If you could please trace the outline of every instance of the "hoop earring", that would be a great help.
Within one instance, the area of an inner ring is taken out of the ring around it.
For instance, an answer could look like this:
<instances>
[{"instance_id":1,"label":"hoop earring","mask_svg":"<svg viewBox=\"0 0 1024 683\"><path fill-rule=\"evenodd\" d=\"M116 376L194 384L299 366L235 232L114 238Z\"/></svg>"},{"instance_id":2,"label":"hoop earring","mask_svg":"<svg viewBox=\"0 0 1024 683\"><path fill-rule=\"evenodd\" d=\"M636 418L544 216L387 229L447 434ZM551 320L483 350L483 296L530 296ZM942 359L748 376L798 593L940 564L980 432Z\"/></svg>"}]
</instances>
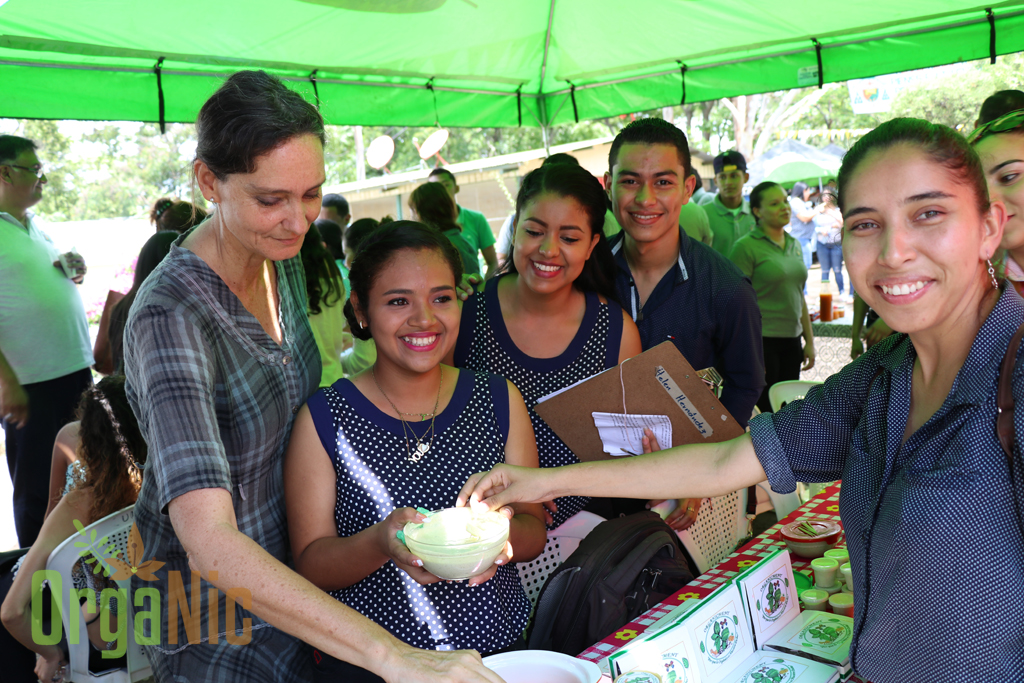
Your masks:
<instances>
[{"instance_id":1,"label":"hoop earring","mask_svg":"<svg viewBox=\"0 0 1024 683\"><path fill-rule=\"evenodd\" d=\"M991 259L986 260L987 265L987 269L993 288L998 289L999 285L995 275L994 268Z\"/></svg>"}]
</instances>

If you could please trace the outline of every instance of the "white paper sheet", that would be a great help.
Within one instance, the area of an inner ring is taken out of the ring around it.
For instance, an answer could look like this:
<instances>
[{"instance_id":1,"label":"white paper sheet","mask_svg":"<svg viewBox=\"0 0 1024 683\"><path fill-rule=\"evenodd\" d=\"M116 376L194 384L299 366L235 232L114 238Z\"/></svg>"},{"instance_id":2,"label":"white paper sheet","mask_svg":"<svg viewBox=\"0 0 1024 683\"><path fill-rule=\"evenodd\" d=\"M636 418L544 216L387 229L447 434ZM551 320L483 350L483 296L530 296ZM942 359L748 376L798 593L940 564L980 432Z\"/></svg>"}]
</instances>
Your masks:
<instances>
[{"instance_id":1,"label":"white paper sheet","mask_svg":"<svg viewBox=\"0 0 1024 683\"><path fill-rule=\"evenodd\" d=\"M660 415L626 414L593 412L592 415L603 445L604 452L614 456L636 455L643 453L642 441L644 428L650 428L663 448L672 444L672 425L668 416Z\"/></svg>"},{"instance_id":2,"label":"white paper sheet","mask_svg":"<svg viewBox=\"0 0 1024 683\"><path fill-rule=\"evenodd\" d=\"M570 390L588 381L601 373L595 373L595 374L580 380L568 386L550 393L541 397L537 400L537 404L542 403L552 398Z\"/></svg>"}]
</instances>

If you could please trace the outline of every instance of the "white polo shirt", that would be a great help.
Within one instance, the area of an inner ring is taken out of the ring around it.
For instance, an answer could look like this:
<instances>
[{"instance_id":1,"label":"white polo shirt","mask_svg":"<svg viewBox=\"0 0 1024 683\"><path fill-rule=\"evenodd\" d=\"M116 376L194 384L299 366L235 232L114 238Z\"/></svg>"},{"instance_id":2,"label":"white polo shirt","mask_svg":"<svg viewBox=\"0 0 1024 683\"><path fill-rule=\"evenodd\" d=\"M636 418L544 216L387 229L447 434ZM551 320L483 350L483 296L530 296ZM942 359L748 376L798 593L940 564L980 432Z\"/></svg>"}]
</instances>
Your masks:
<instances>
[{"instance_id":1,"label":"white polo shirt","mask_svg":"<svg viewBox=\"0 0 1024 683\"><path fill-rule=\"evenodd\" d=\"M75 284L53 262L59 258L58 250L47 235L40 230L31 213L26 217L27 227L9 214L0 211L0 349L22 385L59 378L92 365L93 361L88 325L81 297Z\"/></svg>"}]
</instances>

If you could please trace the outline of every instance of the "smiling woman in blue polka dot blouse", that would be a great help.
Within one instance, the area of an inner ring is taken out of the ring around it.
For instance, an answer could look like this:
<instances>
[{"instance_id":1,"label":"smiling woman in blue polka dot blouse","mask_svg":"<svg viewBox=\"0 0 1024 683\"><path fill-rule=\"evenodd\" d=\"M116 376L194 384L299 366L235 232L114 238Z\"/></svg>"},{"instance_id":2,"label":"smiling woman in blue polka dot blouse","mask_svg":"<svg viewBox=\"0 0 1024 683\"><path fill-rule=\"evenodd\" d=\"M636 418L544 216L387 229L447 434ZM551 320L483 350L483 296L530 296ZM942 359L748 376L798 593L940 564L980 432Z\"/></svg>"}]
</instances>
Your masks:
<instances>
[{"instance_id":1,"label":"smiling woman in blue polka dot blouse","mask_svg":"<svg viewBox=\"0 0 1024 683\"><path fill-rule=\"evenodd\" d=\"M989 262L1000 242L1007 213L1002 203L990 202L980 161L964 139L949 128L914 119L895 119L870 132L847 153L838 178L840 206L844 216L843 253L858 294L897 332L778 413L756 417L750 423L750 434L722 444L681 447L626 460L531 471L503 466L469 480L461 496L483 498L492 506L569 494L670 497L720 494L768 478L777 492L793 491L796 481L821 482L843 478L840 506L853 572L856 620L850 658L857 675L877 683L935 680L964 682L1024 680L1024 527L1022 516L1024 408L1013 412L1009 459L997 435L998 395L1003 357L1009 358L1005 379L1015 404L1024 401L1024 363L1011 342L1024 321L1024 302L1014 289L996 281Z\"/></svg>"},{"instance_id":2,"label":"smiling woman in blue polka dot blouse","mask_svg":"<svg viewBox=\"0 0 1024 683\"><path fill-rule=\"evenodd\" d=\"M379 227L362 245L350 269L351 297L345 312L356 337L375 340L378 359L370 369L318 391L299 412L285 462L285 492L291 544L297 571L334 597L381 625L400 640L425 650L474 650L490 654L519 645L530 607L510 556L527 562L542 552L546 538L541 505L521 504L502 510L511 516L509 546L489 569L465 582L442 582L396 538L405 523L425 519L414 508L439 509L454 506L461 485L472 473L504 462L537 468L537 449L527 409L517 389L502 377L440 364L455 343L461 313L455 291L462 274L459 254L440 231L408 220ZM315 680L382 681L377 675L312 650Z\"/></svg>"}]
</instances>

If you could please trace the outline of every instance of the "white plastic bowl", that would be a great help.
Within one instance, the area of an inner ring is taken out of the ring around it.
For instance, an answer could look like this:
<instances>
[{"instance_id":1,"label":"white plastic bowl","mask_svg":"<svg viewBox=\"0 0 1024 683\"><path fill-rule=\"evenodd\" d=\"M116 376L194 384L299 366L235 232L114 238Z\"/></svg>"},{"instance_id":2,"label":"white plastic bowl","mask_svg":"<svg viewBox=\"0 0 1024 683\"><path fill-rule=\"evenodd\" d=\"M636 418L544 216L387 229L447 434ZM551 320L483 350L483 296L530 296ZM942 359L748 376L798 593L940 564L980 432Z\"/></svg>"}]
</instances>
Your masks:
<instances>
[{"instance_id":1,"label":"white plastic bowl","mask_svg":"<svg viewBox=\"0 0 1024 683\"><path fill-rule=\"evenodd\" d=\"M432 513L426 523L407 523L404 528L405 544L414 555L421 559L426 570L443 579L454 580L463 580L479 574L492 564L504 548L509 534L509 523L505 516L498 512L476 513L467 508L450 508ZM467 532L467 529L479 523L481 517L485 517L484 529L477 529L477 533Z\"/></svg>"},{"instance_id":2,"label":"white plastic bowl","mask_svg":"<svg viewBox=\"0 0 1024 683\"><path fill-rule=\"evenodd\" d=\"M601 671L595 663L575 658L561 653L537 650L520 650L483 658L483 664L499 675L508 683L597 683L601 678Z\"/></svg>"}]
</instances>

